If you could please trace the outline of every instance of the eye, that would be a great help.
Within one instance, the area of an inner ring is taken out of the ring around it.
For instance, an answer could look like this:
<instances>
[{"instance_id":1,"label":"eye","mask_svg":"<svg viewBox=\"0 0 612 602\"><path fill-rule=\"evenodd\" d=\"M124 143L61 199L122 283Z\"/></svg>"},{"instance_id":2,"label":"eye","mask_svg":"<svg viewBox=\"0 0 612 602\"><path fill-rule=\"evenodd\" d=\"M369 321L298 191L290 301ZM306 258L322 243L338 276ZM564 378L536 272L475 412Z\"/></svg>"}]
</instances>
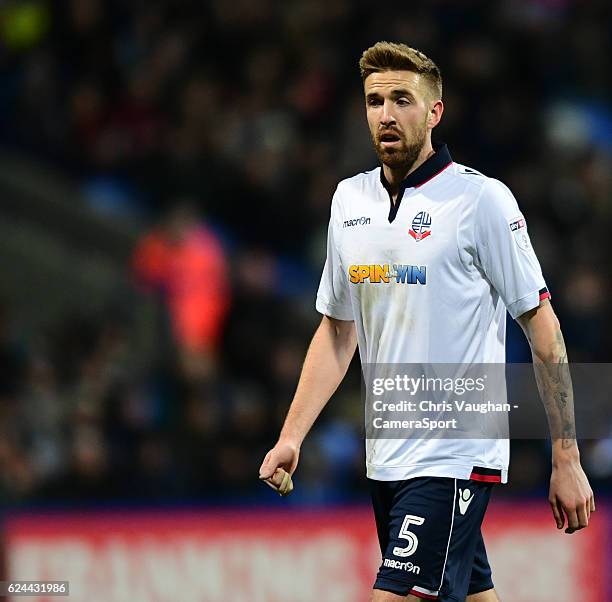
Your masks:
<instances>
[{"instance_id":1,"label":"eye","mask_svg":"<svg viewBox=\"0 0 612 602\"><path fill-rule=\"evenodd\" d=\"M367 104L370 106L378 106L382 104L382 100L377 98L369 98Z\"/></svg>"},{"instance_id":2,"label":"eye","mask_svg":"<svg viewBox=\"0 0 612 602\"><path fill-rule=\"evenodd\" d=\"M401 106L405 106L411 104L410 100L404 97L401 98L397 100L397 104Z\"/></svg>"}]
</instances>

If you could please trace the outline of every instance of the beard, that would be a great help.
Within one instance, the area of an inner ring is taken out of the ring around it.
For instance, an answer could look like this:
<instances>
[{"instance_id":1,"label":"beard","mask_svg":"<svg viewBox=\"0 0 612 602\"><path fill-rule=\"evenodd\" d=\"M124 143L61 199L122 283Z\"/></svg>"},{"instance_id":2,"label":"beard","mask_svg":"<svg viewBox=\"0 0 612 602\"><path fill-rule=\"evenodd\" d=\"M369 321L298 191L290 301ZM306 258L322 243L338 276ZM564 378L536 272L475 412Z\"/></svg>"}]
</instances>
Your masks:
<instances>
[{"instance_id":1,"label":"beard","mask_svg":"<svg viewBox=\"0 0 612 602\"><path fill-rule=\"evenodd\" d=\"M382 145L380 138L381 134L388 133L389 130L379 132L373 140L376 153L381 163L392 169L405 169L409 170L418 158L426 142L427 129L424 122L422 127L418 128L413 139L410 143L406 141L405 137L396 130L391 130L395 134L399 136L401 144L395 148L387 148Z\"/></svg>"}]
</instances>

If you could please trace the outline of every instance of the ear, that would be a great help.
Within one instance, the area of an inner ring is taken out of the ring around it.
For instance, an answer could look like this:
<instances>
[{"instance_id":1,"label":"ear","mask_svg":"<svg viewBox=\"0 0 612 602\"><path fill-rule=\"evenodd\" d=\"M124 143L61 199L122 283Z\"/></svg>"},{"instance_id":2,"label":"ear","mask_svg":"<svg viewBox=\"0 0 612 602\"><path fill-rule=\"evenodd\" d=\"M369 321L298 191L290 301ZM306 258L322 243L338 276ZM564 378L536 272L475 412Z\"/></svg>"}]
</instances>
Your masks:
<instances>
[{"instance_id":1,"label":"ear","mask_svg":"<svg viewBox=\"0 0 612 602\"><path fill-rule=\"evenodd\" d=\"M441 99L437 99L430 108L428 115L427 122L428 126L432 129L438 125L441 119L444 109L443 101Z\"/></svg>"}]
</instances>

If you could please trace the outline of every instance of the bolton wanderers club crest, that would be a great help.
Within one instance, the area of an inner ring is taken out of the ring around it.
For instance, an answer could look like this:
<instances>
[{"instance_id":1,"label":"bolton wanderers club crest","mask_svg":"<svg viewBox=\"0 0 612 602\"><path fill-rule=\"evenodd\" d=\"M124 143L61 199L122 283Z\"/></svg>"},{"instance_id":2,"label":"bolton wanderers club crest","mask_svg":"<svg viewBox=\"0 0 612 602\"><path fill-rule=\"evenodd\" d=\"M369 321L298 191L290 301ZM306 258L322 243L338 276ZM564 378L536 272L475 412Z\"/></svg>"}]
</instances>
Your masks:
<instances>
[{"instance_id":1,"label":"bolton wanderers club crest","mask_svg":"<svg viewBox=\"0 0 612 602\"><path fill-rule=\"evenodd\" d=\"M412 219L412 227L409 231L409 234L418 242L431 235L432 231L431 230L432 218L426 211L421 211Z\"/></svg>"}]
</instances>

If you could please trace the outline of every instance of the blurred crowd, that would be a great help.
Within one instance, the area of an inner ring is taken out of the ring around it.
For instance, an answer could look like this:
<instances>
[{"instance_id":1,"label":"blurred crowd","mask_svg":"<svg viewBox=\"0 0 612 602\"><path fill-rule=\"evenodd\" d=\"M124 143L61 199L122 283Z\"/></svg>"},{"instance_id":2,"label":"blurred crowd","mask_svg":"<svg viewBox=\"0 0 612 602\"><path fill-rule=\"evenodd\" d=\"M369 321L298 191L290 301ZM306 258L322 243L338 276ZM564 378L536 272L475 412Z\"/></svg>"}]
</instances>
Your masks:
<instances>
[{"instance_id":1,"label":"blurred crowd","mask_svg":"<svg viewBox=\"0 0 612 602\"><path fill-rule=\"evenodd\" d=\"M607 303L612 267L612 190L611 7L606 0L419 1L378 7L362 1L284 0L147 0L32 0L0 4L0 144L43 162L76 181L87 210L145 226L124 267L131 273L136 303L92 315L73 307L43 331L25 334L6 303L0 313L0 495L11 502L82 500L269 499L270 492L256 481L258 466L267 448L273 444L295 386L308 341L319 319L314 310L314 295L323 261L331 195L339 180L376 165L366 125L357 61L365 48L383 38L421 48L441 66L446 112L434 139L447 142L454 159L507 183L524 210L573 362L610 362L612 314ZM297 499L310 502L360 498L364 490L359 367L357 363L305 446L298 475ZM517 443L512 473L516 492L545 489L548 457L544 442ZM596 468L595 481L604 487L612 473L612 446L605 440L585 443L585 458ZM153 304L154 352L144 353L130 333L146 304ZM512 361L530 361L529 349L515 325L509 324L508 358Z\"/></svg>"}]
</instances>

